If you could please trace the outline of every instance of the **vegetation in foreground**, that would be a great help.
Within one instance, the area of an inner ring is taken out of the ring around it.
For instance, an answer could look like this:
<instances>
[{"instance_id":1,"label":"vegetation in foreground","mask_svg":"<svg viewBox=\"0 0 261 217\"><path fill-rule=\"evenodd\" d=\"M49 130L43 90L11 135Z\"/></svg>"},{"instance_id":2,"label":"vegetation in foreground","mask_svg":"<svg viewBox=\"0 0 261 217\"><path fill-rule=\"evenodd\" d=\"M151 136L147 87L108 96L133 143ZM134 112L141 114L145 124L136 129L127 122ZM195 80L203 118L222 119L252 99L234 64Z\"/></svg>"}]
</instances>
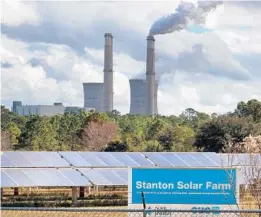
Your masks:
<instances>
[{"instance_id":1,"label":"vegetation in foreground","mask_svg":"<svg viewBox=\"0 0 261 217\"><path fill-rule=\"evenodd\" d=\"M180 116L157 116L154 118L148 116L132 115L121 115L117 110L110 113L82 112L75 114L68 113L51 117L42 117L36 116L24 117L16 114L1 105L1 136L2 150L22 150L45 151L59 151L63 150L74 151L78 150L85 151L174 151L204 151L225 152L227 148L237 146L242 143L247 136L251 135L256 136L261 134L261 101L253 99L246 102L239 102L234 111L221 115L213 114L211 115L188 108Z\"/></svg>"}]
</instances>

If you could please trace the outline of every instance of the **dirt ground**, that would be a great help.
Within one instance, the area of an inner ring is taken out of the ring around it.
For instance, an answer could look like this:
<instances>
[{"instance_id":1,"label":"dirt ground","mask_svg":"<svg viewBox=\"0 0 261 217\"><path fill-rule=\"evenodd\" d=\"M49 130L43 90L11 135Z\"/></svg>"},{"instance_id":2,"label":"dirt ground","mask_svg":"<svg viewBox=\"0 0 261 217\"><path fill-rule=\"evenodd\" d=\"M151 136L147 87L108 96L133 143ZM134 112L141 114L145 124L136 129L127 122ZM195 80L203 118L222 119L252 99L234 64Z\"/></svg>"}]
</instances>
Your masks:
<instances>
[{"instance_id":1,"label":"dirt ground","mask_svg":"<svg viewBox=\"0 0 261 217\"><path fill-rule=\"evenodd\" d=\"M47 211L2 211L1 216L4 217L127 217L128 215L128 213L120 212L112 212L114 213L108 212L67 212L61 211L53 212ZM131 216L136 217L142 216L142 213L136 213Z\"/></svg>"}]
</instances>

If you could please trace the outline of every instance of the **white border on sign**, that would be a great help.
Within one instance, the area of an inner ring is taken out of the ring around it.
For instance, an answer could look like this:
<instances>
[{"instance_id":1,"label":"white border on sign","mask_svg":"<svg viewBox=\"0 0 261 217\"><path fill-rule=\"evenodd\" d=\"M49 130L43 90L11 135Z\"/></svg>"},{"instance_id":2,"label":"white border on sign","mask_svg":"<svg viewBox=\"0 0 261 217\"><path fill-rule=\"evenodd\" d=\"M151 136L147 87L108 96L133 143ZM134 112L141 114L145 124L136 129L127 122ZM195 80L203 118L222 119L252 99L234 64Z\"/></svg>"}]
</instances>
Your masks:
<instances>
[{"instance_id":1,"label":"white border on sign","mask_svg":"<svg viewBox=\"0 0 261 217\"><path fill-rule=\"evenodd\" d=\"M232 205L218 205L217 203L217 206L222 207L226 209L229 207L229 209L239 209L240 195L240 191L239 193L240 188L239 183L240 168L238 167L203 167L205 168L199 167L151 167L128 167L128 208L134 208L143 209L143 204L132 204L132 170L135 169L170 169L174 170L181 169L189 169L187 170L196 169L206 169L204 170L213 169L222 170L231 169L235 169L236 171L236 178L235 195L236 203L238 204ZM195 206L197 204L193 205L189 204L165 204L163 205L171 208L172 207L178 208L183 207L187 207L187 208ZM200 206L215 206L214 204L210 205L198 204ZM149 204L149 206L159 206L163 204L152 205L154 204Z\"/></svg>"}]
</instances>

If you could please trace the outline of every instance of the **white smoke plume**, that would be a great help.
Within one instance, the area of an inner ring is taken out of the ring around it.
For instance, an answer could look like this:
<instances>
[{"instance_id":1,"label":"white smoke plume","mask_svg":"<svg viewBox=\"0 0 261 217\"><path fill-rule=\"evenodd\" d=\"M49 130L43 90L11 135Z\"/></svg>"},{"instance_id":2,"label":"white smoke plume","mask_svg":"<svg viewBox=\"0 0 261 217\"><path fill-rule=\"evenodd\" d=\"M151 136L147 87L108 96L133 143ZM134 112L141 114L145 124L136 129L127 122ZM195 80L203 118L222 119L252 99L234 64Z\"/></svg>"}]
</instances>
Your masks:
<instances>
[{"instance_id":1,"label":"white smoke plume","mask_svg":"<svg viewBox=\"0 0 261 217\"><path fill-rule=\"evenodd\" d=\"M155 22L152 26L150 30L149 35L152 35L165 34L184 29L186 29L189 23L191 22L197 24L201 24L205 23L206 14L217 8L217 6L223 3L222 1L199 1L196 5L190 2L181 2L177 8L175 13L162 17Z\"/></svg>"}]
</instances>

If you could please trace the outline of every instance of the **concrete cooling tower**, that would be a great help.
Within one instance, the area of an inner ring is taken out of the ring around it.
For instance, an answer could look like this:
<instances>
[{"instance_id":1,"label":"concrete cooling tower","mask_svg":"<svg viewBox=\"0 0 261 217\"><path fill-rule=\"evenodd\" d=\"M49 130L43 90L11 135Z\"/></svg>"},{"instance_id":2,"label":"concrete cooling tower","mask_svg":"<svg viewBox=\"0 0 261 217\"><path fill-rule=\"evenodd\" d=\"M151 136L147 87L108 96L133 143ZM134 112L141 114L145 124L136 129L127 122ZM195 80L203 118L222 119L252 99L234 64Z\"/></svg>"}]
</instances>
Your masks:
<instances>
[{"instance_id":1,"label":"concrete cooling tower","mask_svg":"<svg viewBox=\"0 0 261 217\"><path fill-rule=\"evenodd\" d=\"M93 109L99 112L102 112L103 110L103 101L104 87L103 83L83 83L84 97L84 108L89 109Z\"/></svg>"},{"instance_id":2,"label":"concrete cooling tower","mask_svg":"<svg viewBox=\"0 0 261 217\"><path fill-rule=\"evenodd\" d=\"M131 97L130 104L130 114L148 115L147 114L147 81L142 79L131 79L129 80L130 86L130 99ZM157 82L156 82L154 98L154 102L155 114L159 113L158 112L157 105L157 94L158 86Z\"/></svg>"},{"instance_id":3,"label":"concrete cooling tower","mask_svg":"<svg viewBox=\"0 0 261 217\"><path fill-rule=\"evenodd\" d=\"M105 37L104 54L104 111L109 112L111 112L113 109L113 38L111 33L105 33Z\"/></svg>"},{"instance_id":4,"label":"concrete cooling tower","mask_svg":"<svg viewBox=\"0 0 261 217\"><path fill-rule=\"evenodd\" d=\"M155 48L154 44L155 40L153 36L148 36L147 39L147 51L146 70L147 89L147 115L154 115L156 114L155 101L155 91L156 87L155 76Z\"/></svg>"},{"instance_id":5,"label":"concrete cooling tower","mask_svg":"<svg viewBox=\"0 0 261 217\"><path fill-rule=\"evenodd\" d=\"M131 79L129 80L130 86L130 99L131 97L130 104L130 114L135 114L146 115L147 105L146 97L147 89L146 90L147 86L146 80L140 79Z\"/></svg>"}]
</instances>

